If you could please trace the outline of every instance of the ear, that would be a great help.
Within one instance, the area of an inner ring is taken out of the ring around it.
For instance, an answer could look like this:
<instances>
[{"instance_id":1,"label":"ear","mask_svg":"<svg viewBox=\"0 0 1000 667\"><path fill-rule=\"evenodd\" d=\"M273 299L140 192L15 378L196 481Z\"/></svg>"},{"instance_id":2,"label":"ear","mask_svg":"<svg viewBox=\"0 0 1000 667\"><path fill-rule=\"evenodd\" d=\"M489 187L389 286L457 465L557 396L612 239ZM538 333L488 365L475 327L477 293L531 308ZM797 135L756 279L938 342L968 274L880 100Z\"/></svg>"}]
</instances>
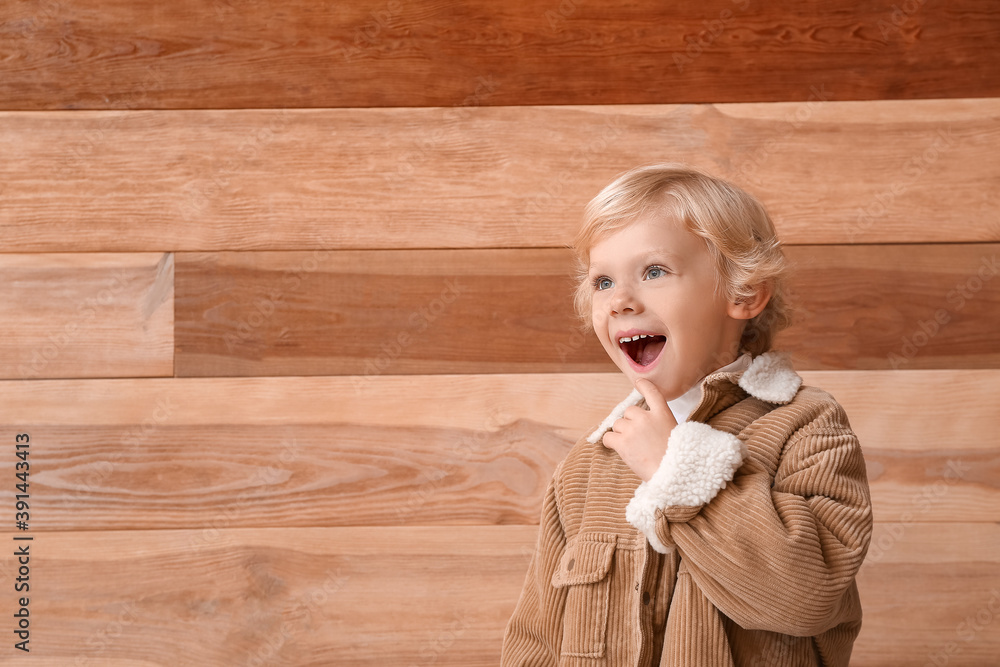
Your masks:
<instances>
[{"instance_id":1,"label":"ear","mask_svg":"<svg viewBox=\"0 0 1000 667\"><path fill-rule=\"evenodd\" d=\"M763 311L770 299L773 289L770 281L765 281L755 286L753 295L740 301L732 302L728 304L728 313L732 318L747 320L751 319Z\"/></svg>"}]
</instances>

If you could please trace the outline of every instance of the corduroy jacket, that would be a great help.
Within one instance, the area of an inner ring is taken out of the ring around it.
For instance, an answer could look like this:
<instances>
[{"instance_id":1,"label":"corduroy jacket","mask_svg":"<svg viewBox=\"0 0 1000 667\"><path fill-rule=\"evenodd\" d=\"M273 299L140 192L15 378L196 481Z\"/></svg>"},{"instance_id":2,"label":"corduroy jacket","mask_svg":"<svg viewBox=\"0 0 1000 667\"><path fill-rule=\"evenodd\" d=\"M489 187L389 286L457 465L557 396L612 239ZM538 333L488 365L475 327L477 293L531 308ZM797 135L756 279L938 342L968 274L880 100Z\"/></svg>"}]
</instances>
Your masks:
<instances>
[{"instance_id":1,"label":"corduroy jacket","mask_svg":"<svg viewBox=\"0 0 1000 667\"><path fill-rule=\"evenodd\" d=\"M785 354L770 351L753 358L746 370L711 373L702 380L701 400L685 422L672 429L661 465L648 482L642 481L613 449L603 446L602 437L629 404L647 407L639 392L633 391L591 435L580 439L556 467L544 497L537 540L520 597L503 635L502 667L664 666L846 667L863 620L855 576L867 552L872 530L870 495L861 447L843 409L827 391L804 385Z\"/></svg>"}]
</instances>

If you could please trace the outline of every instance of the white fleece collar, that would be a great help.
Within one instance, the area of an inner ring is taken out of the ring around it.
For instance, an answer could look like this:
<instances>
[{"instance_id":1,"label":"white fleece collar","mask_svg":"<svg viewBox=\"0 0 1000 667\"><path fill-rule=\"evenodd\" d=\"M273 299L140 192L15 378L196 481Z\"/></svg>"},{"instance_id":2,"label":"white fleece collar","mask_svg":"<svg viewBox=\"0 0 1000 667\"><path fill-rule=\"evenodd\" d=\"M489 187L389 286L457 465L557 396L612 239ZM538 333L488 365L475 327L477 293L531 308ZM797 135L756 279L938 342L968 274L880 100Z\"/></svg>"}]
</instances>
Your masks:
<instances>
[{"instance_id":1,"label":"white fleece collar","mask_svg":"<svg viewBox=\"0 0 1000 667\"><path fill-rule=\"evenodd\" d=\"M783 404L791 402L801 385L803 379L794 371L791 361L785 353L770 350L752 359L748 368L739 374L738 384L750 395L768 403ZM591 443L597 442L623 414L626 408L639 402L643 398L639 390L633 389L631 393L621 402L610 413L586 440ZM716 371L703 378L702 384L714 378L717 373L721 376L732 374L720 371Z\"/></svg>"}]
</instances>

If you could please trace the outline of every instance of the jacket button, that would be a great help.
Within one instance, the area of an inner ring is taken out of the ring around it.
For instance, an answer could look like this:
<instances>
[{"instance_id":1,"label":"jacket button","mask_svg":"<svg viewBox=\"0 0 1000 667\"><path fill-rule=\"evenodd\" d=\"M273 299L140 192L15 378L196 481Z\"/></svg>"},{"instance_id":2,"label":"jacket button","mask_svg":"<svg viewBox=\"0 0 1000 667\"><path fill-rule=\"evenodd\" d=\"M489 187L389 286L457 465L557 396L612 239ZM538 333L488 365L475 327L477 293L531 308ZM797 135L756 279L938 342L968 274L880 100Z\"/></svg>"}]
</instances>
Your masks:
<instances>
[{"instance_id":1,"label":"jacket button","mask_svg":"<svg viewBox=\"0 0 1000 667\"><path fill-rule=\"evenodd\" d=\"M642 601L644 605L648 605L650 600L650 595L648 591L643 591Z\"/></svg>"},{"instance_id":2,"label":"jacket button","mask_svg":"<svg viewBox=\"0 0 1000 667\"><path fill-rule=\"evenodd\" d=\"M573 568L575 564L575 559L570 559L570 560L567 564L567 571L571 571Z\"/></svg>"}]
</instances>

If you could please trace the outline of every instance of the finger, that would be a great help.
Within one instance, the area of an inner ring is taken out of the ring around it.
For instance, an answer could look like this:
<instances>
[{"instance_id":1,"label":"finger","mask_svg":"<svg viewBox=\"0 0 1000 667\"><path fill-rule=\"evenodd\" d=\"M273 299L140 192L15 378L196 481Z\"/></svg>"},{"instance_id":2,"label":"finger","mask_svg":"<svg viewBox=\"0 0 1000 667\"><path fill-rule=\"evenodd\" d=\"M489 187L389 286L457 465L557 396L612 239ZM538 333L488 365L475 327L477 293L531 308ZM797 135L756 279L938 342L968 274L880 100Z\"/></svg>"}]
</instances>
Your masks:
<instances>
[{"instance_id":1,"label":"finger","mask_svg":"<svg viewBox=\"0 0 1000 667\"><path fill-rule=\"evenodd\" d=\"M621 419L626 420L633 420L642 418L647 412L647 411L635 405L626 408L622 415Z\"/></svg>"},{"instance_id":2,"label":"finger","mask_svg":"<svg viewBox=\"0 0 1000 667\"><path fill-rule=\"evenodd\" d=\"M651 411L661 413L667 409L667 403L659 389L649 380L645 378L641 378L636 381L635 387L643 396Z\"/></svg>"},{"instance_id":3,"label":"finger","mask_svg":"<svg viewBox=\"0 0 1000 667\"><path fill-rule=\"evenodd\" d=\"M607 431L602 438L602 442L605 447L616 450L617 443L617 439L620 435L611 431Z\"/></svg>"}]
</instances>

